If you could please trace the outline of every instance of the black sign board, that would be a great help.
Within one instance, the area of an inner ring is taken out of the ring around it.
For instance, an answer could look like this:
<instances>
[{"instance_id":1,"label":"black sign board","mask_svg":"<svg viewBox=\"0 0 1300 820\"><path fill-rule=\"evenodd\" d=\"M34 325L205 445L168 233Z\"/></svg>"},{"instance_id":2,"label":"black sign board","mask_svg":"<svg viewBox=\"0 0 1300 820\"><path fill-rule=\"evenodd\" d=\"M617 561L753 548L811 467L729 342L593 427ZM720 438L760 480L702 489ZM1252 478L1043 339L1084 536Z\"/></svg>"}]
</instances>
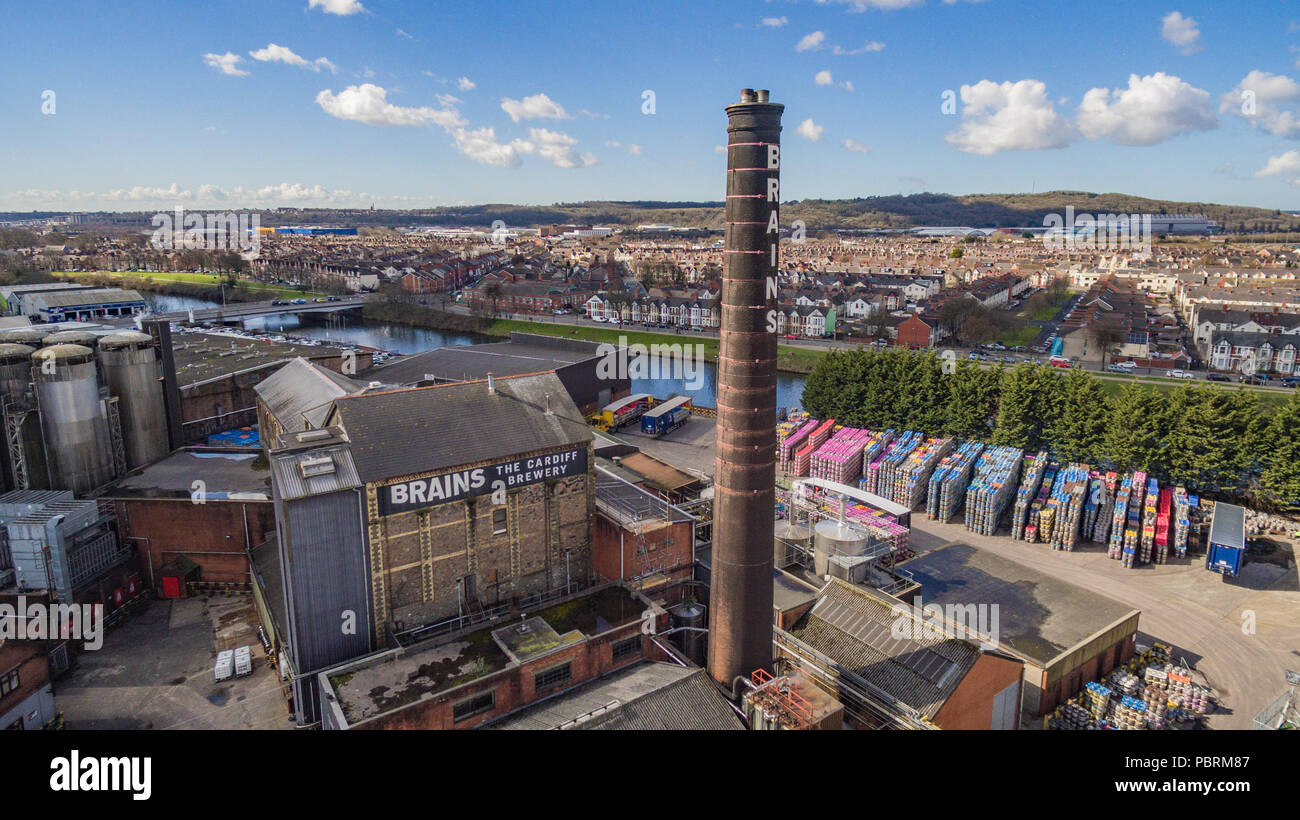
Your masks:
<instances>
[{"instance_id":1,"label":"black sign board","mask_svg":"<svg viewBox=\"0 0 1300 820\"><path fill-rule=\"evenodd\" d=\"M379 511L382 516L406 512L501 490L510 490L547 480L555 480L585 473L587 468L587 451L585 446L569 450L535 456L388 485L379 488Z\"/></svg>"}]
</instances>

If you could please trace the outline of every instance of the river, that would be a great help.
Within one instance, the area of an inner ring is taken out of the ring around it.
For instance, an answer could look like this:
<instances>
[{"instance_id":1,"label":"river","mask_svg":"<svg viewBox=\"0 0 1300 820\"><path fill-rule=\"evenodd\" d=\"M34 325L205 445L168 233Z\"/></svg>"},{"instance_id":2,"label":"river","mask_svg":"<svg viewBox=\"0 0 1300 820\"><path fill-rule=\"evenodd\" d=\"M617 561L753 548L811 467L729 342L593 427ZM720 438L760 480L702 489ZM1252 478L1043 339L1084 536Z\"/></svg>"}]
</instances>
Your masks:
<instances>
[{"instance_id":1,"label":"river","mask_svg":"<svg viewBox=\"0 0 1300 820\"><path fill-rule=\"evenodd\" d=\"M500 341L499 338L470 333L450 333L402 325L356 320L340 315L341 324L301 324L293 314L276 314L249 319L245 324L248 330L282 333L340 344L370 347L407 355L442 347ZM682 379L633 379L631 391L649 393L663 399L673 395L690 395L694 404L716 408L716 366L712 363L704 363L704 376L697 387L691 388ZM219 307L215 302L187 297L158 294L145 294L145 298L153 312L168 312ZM801 407L804 376L780 373L778 377L777 406L786 408Z\"/></svg>"}]
</instances>

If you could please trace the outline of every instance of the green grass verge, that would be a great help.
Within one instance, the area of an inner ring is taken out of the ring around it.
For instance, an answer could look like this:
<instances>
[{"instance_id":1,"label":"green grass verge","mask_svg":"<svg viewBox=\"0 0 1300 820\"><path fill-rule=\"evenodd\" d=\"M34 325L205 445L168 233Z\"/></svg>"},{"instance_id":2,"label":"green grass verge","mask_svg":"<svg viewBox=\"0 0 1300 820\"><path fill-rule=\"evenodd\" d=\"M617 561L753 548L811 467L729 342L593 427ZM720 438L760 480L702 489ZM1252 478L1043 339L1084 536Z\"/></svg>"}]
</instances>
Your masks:
<instances>
[{"instance_id":1,"label":"green grass verge","mask_svg":"<svg viewBox=\"0 0 1300 820\"><path fill-rule=\"evenodd\" d=\"M1193 382L1203 387L1208 385L1211 389L1233 390L1238 389L1254 389L1257 394L1264 409L1271 412L1286 404L1290 397L1290 392L1260 390L1246 386L1207 382ZM1142 386L1151 388L1160 393L1172 393L1187 381L1160 378L1149 382L1144 381ZM1100 378L1103 389L1110 395L1118 395L1124 388L1124 383L1132 377L1107 378Z\"/></svg>"},{"instance_id":2,"label":"green grass verge","mask_svg":"<svg viewBox=\"0 0 1300 820\"><path fill-rule=\"evenodd\" d=\"M1000 335L998 342L1008 347L1022 346L1027 347L1033 344L1040 331L1038 327L1031 325L1024 325L1016 328L1009 328Z\"/></svg>"}]
</instances>

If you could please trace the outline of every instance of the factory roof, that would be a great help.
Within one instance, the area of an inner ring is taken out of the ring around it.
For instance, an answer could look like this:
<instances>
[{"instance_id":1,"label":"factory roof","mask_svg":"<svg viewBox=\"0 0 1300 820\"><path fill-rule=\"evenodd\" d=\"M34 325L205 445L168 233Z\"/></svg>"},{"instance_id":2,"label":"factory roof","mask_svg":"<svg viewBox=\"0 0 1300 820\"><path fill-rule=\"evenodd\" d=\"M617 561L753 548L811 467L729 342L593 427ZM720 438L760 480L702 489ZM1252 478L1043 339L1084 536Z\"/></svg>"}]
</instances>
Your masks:
<instances>
[{"instance_id":1,"label":"factory roof","mask_svg":"<svg viewBox=\"0 0 1300 820\"><path fill-rule=\"evenodd\" d=\"M258 383L254 389L260 399L286 432L297 432L312 426L319 426L327 415L330 402L335 398L359 391L362 384L321 365L310 362L300 356L292 359L270 376Z\"/></svg>"},{"instance_id":2,"label":"factory roof","mask_svg":"<svg viewBox=\"0 0 1300 820\"><path fill-rule=\"evenodd\" d=\"M684 731L741 730L745 726L708 679L705 670L655 662L643 662L617 672L506 717L486 728L510 730L585 729L620 730L671 730Z\"/></svg>"},{"instance_id":3,"label":"factory roof","mask_svg":"<svg viewBox=\"0 0 1300 820\"><path fill-rule=\"evenodd\" d=\"M1127 605L986 551L963 544L951 544L909 561L904 567L918 584L922 604L957 605L978 602L998 605L999 647L1040 666L1048 665L1061 654L1071 650L1121 621L1138 615L1138 611Z\"/></svg>"},{"instance_id":4,"label":"factory roof","mask_svg":"<svg viewBox=\"0 0 1300 820\"><path fill-rule=\"evenodd\" d=\"M691 516L659 497L646 491L610 470L602 466L598 468L595 493L597 506L600 511L630 528L652 528L671 523L694 520Z\"/></svg>"},{"instance_id":5,"label":"factory roof","mask_svg":"<svg viewBox=\"0 0 1300 820\"><path fill-rule=\"evenodd\" d=\"M205 500L265 501L270 499L270 474L265 465L258 466L257 452L192 448L177 451L154 463L131 472L97 493L98 497L119 498L191 499L194 491L192 484L197 480L203 481Z\"/></svg>"},{"instance_id":6,"label":"factory roof","mask_svg":"<svg viewBox=\"0 0 1300 820\"><path fill-rule=\"evenodd\" d=\"M337 348L268 341L209 333L175 333L173 337L173 349L178 381L182 388L228 376L234 373L269 367L296 357L312 359L336 358L342 355L342 351Z\"/></svg>"},{"instance_id":7,"label":"factory roof","mask_svg":"<svg viewBox=\"0 0 1300 820\"><path fill-rule=\"evenodd\" d=\"M86 290L71 290L45 293L39 297L39 302L47 307L76 307L90 305L145 302L137 291L114 288L97 288Z\"/></svg>"},{"instance_id":8,"label":"factory roof","mask_svg":"<svg viewBox=\"0 0 1300 820\"><path fill-rule=\"evenodd\" d=\"M618 466L641 477L644 482L653 489L665 492L671 492L701 482L698 478L645 453L639 452L619 457Z\"/></svg>"},{"instance_id":9,"label":"factory roof","mask_svg":"<svg viewBox=\"0 0 1300 820\"><path fill-rule=\"evenodd\" d=\"M486 344L449 346L402 358L370 369L360 376L366 379L375 379L395 384L412 384L424 381L460 381L484 378L489 371L496 376L508 376L549 371L592 358L593 353L551 348L525 343L508 341Z\"/></svg>"},{"instance_id":10,"label":"factory roof","mask_svg":"<svg viewBox=\"0 0 1300 820\"><path fill-rule=\"evenodd\" d=\"M311 496L358 488L362 483L347 445L336 437L337 429L330 428L303 432L297 436L327 434L320 447L312 449L298 449L274 452L270 457L270 464L279 496L286 501Z\"/></svg>"},{"instance_id":11,"label":"factory roof","mask_svg":"<svg viewBox=\"0 0 1300 820\"><path fill-rule=\"evenodd\" d=\"M264 599L269 608L276 632L285 636L288 624L285 602L282 565L281 564L278 539L275 532L268 534L267 540L250 550L250 556L255 580L260 582L265 594Z\"/></svg>"},{"instance_id":12,"label":"factory roof","mask_svg":"<svg viewBox=\"0 0 1300 820\"><path fill-rule=\"evenodd\" d=\"M362 394L336 398L331 419L346 431L359 475L365 483L438 470L460 465L495 460L592 440L591 432L564 387L553 373L495 379L495 394L489 393L485 380Z\"/></svg>"},{"instance_id":13,"label":"factory roof","mask_svg":"<svg viewBox=\"0 0 1300 820\"><path fill-rule=\"evenodd\" d=\"M913 618L905 614L917 628L903 637L895 637L895 626L901 614L911 612L896 599L833 578L822 591L817 604L790 629L790 634L875 688L928 718L933 718L978 659L981 650L973 643L965 639L933 637Z\"/></svg>"}]
</instances>

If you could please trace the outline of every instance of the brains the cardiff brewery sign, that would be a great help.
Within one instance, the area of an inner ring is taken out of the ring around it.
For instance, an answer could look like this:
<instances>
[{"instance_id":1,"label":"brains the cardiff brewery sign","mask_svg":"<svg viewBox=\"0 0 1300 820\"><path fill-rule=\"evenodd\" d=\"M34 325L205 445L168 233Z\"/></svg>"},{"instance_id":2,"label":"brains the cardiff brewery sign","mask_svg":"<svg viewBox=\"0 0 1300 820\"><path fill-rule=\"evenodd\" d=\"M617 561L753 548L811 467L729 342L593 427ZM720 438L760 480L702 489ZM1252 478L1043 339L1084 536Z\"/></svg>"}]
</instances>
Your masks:
<instances>
[{"instance_id":1,"label":"brains the cardiff brewery sign","mask_svg":"<svg viewBox=\"0 0 1300 820\"><path fill-rule=\"evenodd\" d=\"M559 479L585 473L587 464L586 447L536 456L399 483L380 488L380 515L400 513L502 490L509 490L547 480Z\"/></svg>"}]
</instances>

